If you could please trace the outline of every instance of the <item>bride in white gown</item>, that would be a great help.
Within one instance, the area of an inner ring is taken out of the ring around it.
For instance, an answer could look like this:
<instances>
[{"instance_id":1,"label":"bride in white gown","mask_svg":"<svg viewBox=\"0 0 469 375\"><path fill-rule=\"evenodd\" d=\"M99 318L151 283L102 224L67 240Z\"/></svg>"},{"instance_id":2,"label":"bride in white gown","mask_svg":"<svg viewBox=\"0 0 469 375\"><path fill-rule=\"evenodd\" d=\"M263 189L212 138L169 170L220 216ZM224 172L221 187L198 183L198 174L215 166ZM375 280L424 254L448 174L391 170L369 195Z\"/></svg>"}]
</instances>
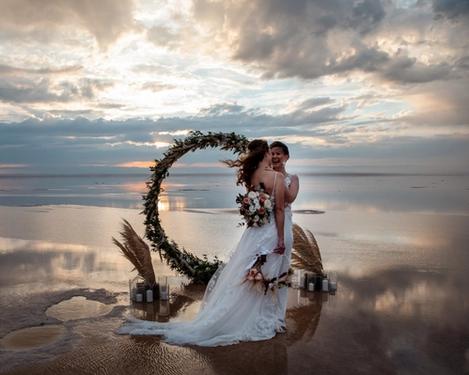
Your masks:
<instances>
[{"instance_id":1,"label":"bride in white gown","mask_svg":"<svg viewBox=\"0 0 469 375\"><path fill-rule=\"evenodd\" d=\"M259 227L246 227L238 243L229 254L226 263L222 263L209 281L203 297L200 309L194 319L189 321L159 322L140 320L128 315L126 322L116 332L120 334L143 335L161 335L167 343L180 345L187 344L202 346L216 346L236 344L242 341L254 341L270 339L278 332L284 332L285 301L281 302L280 298L286 299L286 292L279 293L282 288L286 291L287 286L281 286L276 283L286 279L285 265L290 264L285 257L290 254L293 240L292 234L291 211L285 213L285 189L284 176L270 168L271 160L271 152L265 140L253 140L248 147L248 155L242 161L238 173L238 183L242 183L251 190L261 187L273 198L273 214L269 222ZM271 281L268 287L260 289L254 286L254 281L246 280L247 272L257 264L261 264L263 278Z\"/></svg>"}]
</instances>

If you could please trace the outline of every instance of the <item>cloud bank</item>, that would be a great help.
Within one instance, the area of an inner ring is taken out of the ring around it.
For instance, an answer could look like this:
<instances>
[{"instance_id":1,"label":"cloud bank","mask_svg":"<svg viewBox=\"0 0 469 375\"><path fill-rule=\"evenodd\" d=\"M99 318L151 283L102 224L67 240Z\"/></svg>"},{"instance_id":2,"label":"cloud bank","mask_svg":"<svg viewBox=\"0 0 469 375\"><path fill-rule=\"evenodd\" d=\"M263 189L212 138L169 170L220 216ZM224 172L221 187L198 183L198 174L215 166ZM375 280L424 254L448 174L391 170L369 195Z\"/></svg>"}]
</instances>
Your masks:
<instances>
[{"instance_id":1,"label":"cloud bank","mask_svg":"<svg viewBox=\"0 0 469 375\"><path fill-rule=\"evenodd\" d=\"M99 1L52 0L48 1L4 0L0 17L0 166L0 171L59 168L66 164L74 166L139 167L146 160L162 153L174 136L183 136L190 130L237 131L251 138L281 139L291 144L303 168L310 165L349 168L399 169L468 171L461 158L466 158L469 133L469 7L467 1L445 0L421 1L373 0L281 0L237 1L222 0L164 1L151 0ZM206 157L194 161L198 165L213 162Z\"/></svg>"}]
</instances>

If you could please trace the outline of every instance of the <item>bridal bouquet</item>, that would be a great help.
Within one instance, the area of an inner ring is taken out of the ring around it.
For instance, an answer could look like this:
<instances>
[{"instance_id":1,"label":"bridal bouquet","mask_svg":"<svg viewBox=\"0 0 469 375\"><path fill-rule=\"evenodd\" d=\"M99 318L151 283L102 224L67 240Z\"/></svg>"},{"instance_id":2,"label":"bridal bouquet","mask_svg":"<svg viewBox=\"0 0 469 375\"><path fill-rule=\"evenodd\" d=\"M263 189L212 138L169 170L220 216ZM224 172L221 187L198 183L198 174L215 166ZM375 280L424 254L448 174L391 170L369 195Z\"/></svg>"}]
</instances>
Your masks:
<instances>
[{"instance_id":1,"label":"bridal bouquet","mask_svg":"<svg viewBox=\"0 0 469 375\"><path fill-rule=\"evenodd\" d=\"M239 205L240 214L244 217L245 222L241 222L240 225L247 224L248 228L254 226L259 227L269 222L273 210L271 197L263 191L250 191L245 194L238 194L236 201Z\"/></svg>"},{"instance_id":2,"label":"bridal bouquet","mask_svg":"<svg viewBox=\"0 0 469 375\"><path fill-rule=\"evenodd\" d=\"M262 269L262 265L267 261L267 256L268 255L264 254L257 257L254 263L246 274L242 282L243 285L247 281L252 287L266 294L268 290L271 290L274 296L276 296L276 292L279 288L291 286L291 277L294 272L291 267L286 271L275 277L269 278L265 278Z\"/></svg>"}]
</instances>

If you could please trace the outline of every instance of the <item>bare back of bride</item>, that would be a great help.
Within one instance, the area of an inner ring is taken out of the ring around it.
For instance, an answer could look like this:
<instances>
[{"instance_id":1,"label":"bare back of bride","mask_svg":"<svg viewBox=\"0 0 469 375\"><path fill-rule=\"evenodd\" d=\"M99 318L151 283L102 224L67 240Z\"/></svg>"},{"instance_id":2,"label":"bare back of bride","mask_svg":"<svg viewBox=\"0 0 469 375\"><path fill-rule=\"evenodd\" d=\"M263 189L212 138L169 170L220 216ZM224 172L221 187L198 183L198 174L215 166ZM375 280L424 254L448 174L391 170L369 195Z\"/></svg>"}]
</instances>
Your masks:
<instances>
[{"instance_id":1,"label":"bare back of bride","mask_svg":"<svg viewBox=\"0 0 469 375\"><path fill-rule=\"evenodd\" d=\"M117 330L118 334L145 335L161 335L166 343L181 345L216 346L236 344L242 341L254 341L270 339L278 333L284 331L285 302L287 285L286 281L288 274L285 270L286 256L290 254L293 240L290 218L285 219L285 179L284 175L271 169L271 152L265 140L254 140L249 144L247 156L241 160L238 172L238 182L244 185L248 191L261 191L272 199L272 214L265 224L247 226L239 241L228 255L226 263L222 263L210 280L205 291L200 309L193 320L188 321L158 322L141 320L128 316L127 321Z\"/></svg>"}]
</instances>

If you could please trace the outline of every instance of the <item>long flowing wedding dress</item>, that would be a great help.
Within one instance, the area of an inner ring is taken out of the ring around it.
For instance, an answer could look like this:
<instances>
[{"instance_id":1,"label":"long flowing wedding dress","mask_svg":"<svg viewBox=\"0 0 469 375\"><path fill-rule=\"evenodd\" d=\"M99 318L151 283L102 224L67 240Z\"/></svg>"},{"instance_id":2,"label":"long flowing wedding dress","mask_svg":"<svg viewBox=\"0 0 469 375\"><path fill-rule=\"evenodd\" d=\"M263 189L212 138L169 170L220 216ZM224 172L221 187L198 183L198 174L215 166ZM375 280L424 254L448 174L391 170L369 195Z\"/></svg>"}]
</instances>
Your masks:
<instances>
[{"instance_id":1,"label":"long flowing wedding dress","mask_svg":"<svg viewBox=\"0 0 469 375\"><path fill-rule=\"evenodd\" d=\"M120 334L143 335L161 335L167 343L179 345L190 344L201 346L218 346L235 344L244 341L256 341L270 339L280 332L285 331L285 318L288 288L284 286L264 291L251 286L252 281L244 282L246 274L261 255L266 255L266 260L262 267L262 272L265 278L278 278L288 270L290 265L290 257L293 240L291 206L287 205L285 212L285 250L283 254L273 253L278 239L275 218L260 227L246 227L238 243L228 256L228 261L220 265L210 280L204 294L200 309L193 320L187 321L161 322L147 321L128 316L126 321L116 332ZM290 178L286 176L284 185L289 186Z\"/></svg>"}]
</instances>

